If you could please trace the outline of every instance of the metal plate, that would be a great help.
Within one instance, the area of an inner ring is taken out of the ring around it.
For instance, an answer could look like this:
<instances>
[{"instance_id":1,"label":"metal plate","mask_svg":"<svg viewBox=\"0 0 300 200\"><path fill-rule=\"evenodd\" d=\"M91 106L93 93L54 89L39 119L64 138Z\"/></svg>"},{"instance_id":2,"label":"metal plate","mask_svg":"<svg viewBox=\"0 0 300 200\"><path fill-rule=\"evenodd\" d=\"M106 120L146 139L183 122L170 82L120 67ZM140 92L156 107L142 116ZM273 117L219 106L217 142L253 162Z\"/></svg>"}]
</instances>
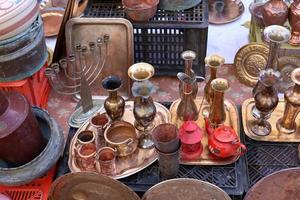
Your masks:
<instances>
[{"instance_id":1,"label":"metal plate","mask_svg":"<svg viewBox=\"0 0 300 200\"><path fill-rule=\"evenodd\" d=\"M280 92L283 92L290 87L294 85L293 81L291 80L291 76L290 76L292 71L297 68L300 68L300 57L294 56L283 56L278 59L278 68L281 73L282 78L279 83L279 87L278 88Z\"/></svg>"},{"instance_id":2,"label":"metal plate","mask_svg":"<svg viewBox=\"0 0 300 200\"><path fill-rule=\"evenodd\" d=\"M239 49L235 56L234 62L235 68L235 72L236 76L239 81L247 86L251 87L255 86L259 78L259 72L266 67L269 52L269 48L265 45L261 43L251 43L246 45Z\"/></svg>"},{"instance_id":3,"label":"metal plate","mask_svg":"<svg viewBox=\"0 0 300 200\"><path fill-rule=\"evenodd\" d=\"M224 24L235 21L236 20L240 18L243 13L245 9L243 4L242 1L238 0L209 0L209 23L214 24Z\"/></svg>"},{"instance_id":4,"label":"metal plate","mask_svg":"<svg viewBox=\"0 0 300 200\"><path fill-rule=\"evenodd\" d=\"M232 200L223 190L216 186L207 182L202 181L194 179L183 178L181 179L174 179L165 181L158 184L149 189L144 195L142 200L184 200L206 200L210 199L219 200Z\"/></svg>"},{"instance_id":5,"label":"metal plate","mask_svg":"<svg viewBox=\"0 0 300 200\"><path fill-rule=\"evenodd\" d=\"M287 169L277 172L274 173L264 178L254 185L248 192L244 200L275 200L273 199L280 200L285 200L289 199L291 200L295 200L299 199L300 195L300 168L290 168L292 169Z\"/></svg>"},{"instance_id":6,"label":"metal plate","mask_svg":"<svg viewBox=\"0 0 300 200\"><path fill-rule=\"evenodd\" d=\"M186 165L226 165L231 164L238 160L240 156L235 156L223 159L219 158L216 157L211 154L208 148L208 136L206 132L205 131L205 123L204 119L201 114L203 109L204 108L209 105L204 102L197 121L196 122L200 128L202 128L204 132L203 137L201 141L203 146L203 152L201 156L198 160L189 161L181 160L180 163ZM236 106L231 101L227 100L225 100L225 104L226 108L225 110L226 114L226 120L224 124L232 127L240 138L240 129L238 113ZM176 124L178 128L180 127L183 122L181 120L177 119L177 115L176 113L180 100L175 100L177 101L174 101L170 108L170 110L172 118L171 120L173 124ZM195 102L199 110L202 101L202 97L198 97L195 101Z\"/></svg>"},{"instance_id":7,"label":"metal plate","mask_svg":"<svg viewBox=\"0 0 300 200\"><path fill-rule=\"evenodd\" d=\"M278 105L271 115L270 119L268 119L268 121L271 125L272 127L272 131L270 135L266 136L258 136L251 132L250 127L251 122L255 119L252 115L252 108L255 104L254 99L252 98L243 102L242 109L242 117L244 129L245 134L252 139L258 141L280 142L300 142L300 116L299 114L295 121L299 123L297 123L297 128L296 133L292 134L280 134L276 127L276 123L283 115L284 111L285 103L283 99L280 99Z\"/></svg>"},{"instance_id":8,"label":"metal plate","mask_svg":"<svg viewBox=\"0 0 300 200\"><path fill-rule=\"evenodd\" d=\"M79 42L83 45L88 45L89 42L94 41L99 37L108 34L110 37L108 44L108 55L106 63L100 75L91 87L93 98L102 99L104 100L107 96L107 94L101 86L101 82L104 77L111 75L115 75L119 76L123 80L123 84L119 91L122 96L126 99L130 98L131 92L131 79L128 77L127 72L128 68L133 64L133 29L132 25L128 20L111 18L110 19L98 18L72 18L66 25L66 41L67 55L73 53L75 44Z\"/></svg>"},{"instance_id":9,"label":"metal plate","mask_svg":"<svg viewBox=\"0 0 300 200\"><path fill-rule=\"evenodd\" d=\"M116 164L117 172L112 178L117 179L123 178L129 176L138 172L142 170L150 165L157 160L157 154L155 148L149 149L142 149L138 148L131 156L125 157L121 159L117 158ZM75 145L76 141L73 139L78 137L77 136L82 130L86 130L89 125L89 122L87 122L82 126L80 127L74 136L71 142L69 152L69 167L72 172L77 172L81 171L76 165L74 157L75 151ZM171 120L171 116L168 110L162 105L158 103L154 103L157 109L157 113L154 122L157 125L164 123L169 123ZM133 124L134 123L133 108L133 101L127 101L125 107L125 112L122 120L129 122ZM137 129L137 133L140 134L140 133Z\"/></svg>"},{"instance_id":10,"label":"metal plate","mask_svg":"<svg viewBox=\"0 0 300 200\"><path fill-rule=\"evenodd\" d=\"M130 188L118 181L112 179L108 177L93 173L83 172L79 172L77 173L73 173L67 174L57 179L52 185L49 194L49 200L71 200L75 199L102 200L136 200L140 199Z\"/></svg>"}]
</instances>

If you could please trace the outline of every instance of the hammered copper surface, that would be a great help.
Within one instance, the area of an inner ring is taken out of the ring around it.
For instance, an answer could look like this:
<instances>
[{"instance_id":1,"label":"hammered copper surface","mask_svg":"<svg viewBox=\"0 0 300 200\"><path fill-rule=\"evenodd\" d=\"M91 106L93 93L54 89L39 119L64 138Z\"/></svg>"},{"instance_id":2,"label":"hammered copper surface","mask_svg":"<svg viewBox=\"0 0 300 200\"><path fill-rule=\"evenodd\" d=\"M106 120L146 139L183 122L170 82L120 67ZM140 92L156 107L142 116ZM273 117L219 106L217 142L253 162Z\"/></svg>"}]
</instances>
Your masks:
<instances>
[{"instance_id":1,"label":"hammered copper surface","mask_svg":"<svg viewBox=\"0 0 300 200\"><path fill-rule=\"evenodd\" d=\"M138 172L145 168L154 162L157 158L157 154L155 148L149 149L143 149L137 148L137 150L132 154L128 156L124 157L117 157L116 164L116 174L110 177L117 179L126 177ZM163 123L169 123L171 120L171 116L169 112L165 107L158 103L155 103L156 108L157 112L156 116L154 120L155 126ZM69 162L68 164L71 172L78 172L81 170L77 166L74 157L75 151L75 141L76 140L72 139L70 146L69 153L70 151L69 158ZM123 118L123 120L131 123L132 124L134 123L133 108L133 101L127 101L125 107L125 112ZM89 122L87 122L80 127L76 133L73 138L77 138L77 136L81 130L85 130L89 126ZM140 136L141 132L137 131ZM102 144L104 142L99 142Z\"/></svg>"},{"instance_id":2,"label":"hammered copper surface","mask_svg":"<svg viewBox=\"0 0 300 200\"><path fill-rule=\"evenodd\" d=\"M271 115L271 116L267 121L271 124L272 130L271 134L267 136L258 136L252 133L250 129L250 125L255 118L252 115L252 107L255 105L253 97L243 102L242 109L242 114L243 126L245 134L249 137L254 140L260 141L281 142L300 142L300 115L296 118L297 128L296 133L292 134L280 134L277 129L276 127L276 123L283 115L284 111L285 103L283 99L280 99L278 104L277 106Z\"/></svg>"},{"instance_id":3,"label":"hammered copper surface","mask_svg":"<svg viewBox=\"0 0 300 200\"><path fill-rule=\"evenodd\" d=\"M106 176L100 175L95 173L81 172L76 173L70 173L63 176L57 179L52 185L49 194L49 200L111 200L139 200L140 198L130 188L118 181L112 179Z\"/></svg>"},{"instance_id":4,"label":"hammered copper surface","mask_svg":"<svg viewBox=\"0 0 300 200\"><path fill-rule=\"evenodd\" d=\"M292 169L287 169L276 172L270 175L263 178L250 189L244 199L245 200L298 200L300 197L300 168L290 168Z\"/></svg>"},{"instance_id":5,"label":"hammered copper surface","mask_svg":"<svg viewBox=\"0 0 300 200\"><path fill-rule=\"evenodd\" d=\"M203 137L201 141L204 147L203 152L200 158L196 160L187 161L183 160L181 160L180 164L191 165L225 165L233 163L239 159L239 156L235 156L224 159L218 158L211 154L208 148L208 135L205 131ZM224 124L229 126L233 128L239 137L240 137L240 129L238 113L236 106L231 101L227 100L225 100L225 106L226 120ZM171 115L172 117L172 123L177 125L178 129L183 123L183 122L177 118L176 111L180 100L175 100L177 101L174 101L170 108ZM205 123L204 119L202 115L198 115L200 116L196 122L201 129L205 130ZM203 97L197 97L195 101L198 109L199 109ZM204 102L201 110L200 111L201 114L203 109L204 108L208 106L208 104Z\"/></svg>"},{"instance_id":6,"label":"hammered copper surface","mask_svg":"<svg viewBox=\"0 0 300 200\"><path fill-rule=\"evenodd\" d=\"M270 0L265 3L262 9L262 13L263 19L262 17L265 26L276 25L284 25L288 17L288 7L286 3L282 0Z\"/></svg>"},{"instance_id":7,"label":"hammered copper surface","mask_svg":"<svg viewBox=\"0 0 300 200\"><path fill-rule=\"evenodd\" d=\"M255 86L259 78L259 72L266 67L269 52L269 48L265 45L261 43L253 43L255 42L248 44L239 49L235 56L234 62L235 68L235 72L236 76L240 82L246 85L246 86L253 87Z\"/></svg>"},{"instance_id":8,"label":"hammered copper surface","mask_svg":"<svg viewBox=\"0 0 300 200\"><path fill-rule=\"evenodd\" d=\"M183 178L181 179L174 179L165 181L158 184L149 189L144 195L142 199L145 200L232 200L223 190L216 186L210 183L199 180L193 179Z\"/></svg>"},{"instance_id":9,"label":"hammered copper surface","mask_svg":"<svg viewBox=\"0 0 300 200\"><path fill-rule=\"evenodd\" d=\"M292 30L292 36L289 41L289 45L290 44L294 46L299 46L300 44L300 22L299 24L300 16L300 0L294 0L292 4L290 5L289 12L289 17L288 15L289 22L291 26Z\"/></svg>"},{"instance_id":10,"label":"hammered copper surface","mask_svg":"<svg viewBox=\"0 0 300 200\"><path fill-rule=\"evenodd\" d=\"M241 17L245 9L243 4L242 1L238 0L226 0L222 1L218 0L209 0L209 23L214 24L223 24L235 21L236 20Z\"/></svg>"},{"instance_id":11,"label":"hammered copper surface","mask_svg":"<svg viewBox=\"0 0 300 200\"><path fill-rule=\"evenodd\" d=\"M102 87L100 89L101 82L103 78L108 76L113 75L119 76L122 80L123 84L119 91L121 95L127 99L131 96L131 81L127 74L127 70L133 63L133 29L132 25L128 20L122 19L114 19L92 18L76 18L69 20L66 26L66 40L67 56L75 52L73 48L75 44L80 43L83 45L88 45L89 41L96 41L98 37L105 35L109 35L108 50L107 55L106 62L102 71L97 79L91 86L92 93L93 97L101 99L106 99L106 94Z\"/></svg>"}]
</instances>

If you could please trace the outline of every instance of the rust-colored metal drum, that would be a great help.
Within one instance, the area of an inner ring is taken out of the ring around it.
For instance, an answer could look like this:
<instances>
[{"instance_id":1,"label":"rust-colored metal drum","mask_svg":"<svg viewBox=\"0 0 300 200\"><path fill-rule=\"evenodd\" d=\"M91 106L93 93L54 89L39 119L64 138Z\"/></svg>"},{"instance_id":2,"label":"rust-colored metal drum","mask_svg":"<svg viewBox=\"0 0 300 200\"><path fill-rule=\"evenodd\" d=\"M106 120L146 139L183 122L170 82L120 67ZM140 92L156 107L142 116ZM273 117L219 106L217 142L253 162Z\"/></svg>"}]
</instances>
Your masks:
<instances>
[{"instance_id":1,"label":"rust-colored metal drum","mask_svg":"<svg viewBox=\"0 0 300 200\"><path fill-rule=\"evenodd\" d=\"M22 95L18 93L10 93L9 95L5 95L4 92L0 91L0 158L6 161L15 165L19 165L24 164L30 161L36 157L41 151L43 147L43 140L42 135L39 128L37 120L34 116L30 106L26 98Z\"/></svg>"}]
</instances>

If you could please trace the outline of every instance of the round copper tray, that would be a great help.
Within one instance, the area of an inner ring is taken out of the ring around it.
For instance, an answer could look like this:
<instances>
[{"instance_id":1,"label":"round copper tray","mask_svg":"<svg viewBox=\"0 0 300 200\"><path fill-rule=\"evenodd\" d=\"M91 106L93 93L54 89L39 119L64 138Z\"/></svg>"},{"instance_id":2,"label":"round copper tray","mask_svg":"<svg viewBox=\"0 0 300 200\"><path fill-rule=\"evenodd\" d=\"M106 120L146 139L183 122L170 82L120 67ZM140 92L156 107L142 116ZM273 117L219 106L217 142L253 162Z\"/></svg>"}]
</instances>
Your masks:
<instances>
[{"instance_id":1,"label":"round copper tray","mask_svg":"<svg viewBox=\"0 0 300 200\"><path fill-rule=\"evenodd\" d=\"M300 195L300 168L290 168L292 169L287 169L277 172L274 173L262 179L253 186L248 192L244 200L294 200L299 199Z\"/></svg>"},{"instance_id":2,"label":"round copper tray","mask_svg":"<svg viewBox=\"0 0 300 200\"><path fill-rule=\"evenodd\" d=\"M130 188L118 181L112 179L108 177L93 173L83 172L79 172L77 173L73 173L67 174L59 178L52 184L49 195L49 200L80 200L78 199L85 200L99 200L103 199L116 200L139 200L140 198Z\"/></svg>"},{"instance_id":3,"label":"round copper tray","mask_svg":"<svg viewBox=\"0 0 300 200\"><path fill-rule=\"evenodd\" d=\"M261 43L257 43L253 42L246 45L239 49L240 50L236 53L234 61L235 69L236 76L240 82L246 85L246 86L253 87L255 86L259 78L259 72L263 69L264 69L267 63L269 48L265 45Z\"/></svg>"},{"instance_id":4,"label":"round copper tray","mask_svg":"<svg viewBox=\"0 0 300 200\"><path fill-rule=\"evenodd\" d=\"M202 181L194 179L183 178L181 179L174 179L165 181L158 184L149 189L144 195L142 200L184 200L207 200L211 199L218 200L232 200L223 190L216 186L207 182Z\"/></svg>"},{"instance_id":5,"label":"round copper tray","mask_svg":"<svg viewBox=\"0 0 300 200\"><path fill-rule=\"evenodd\" d=\"M242 1L238 0L209 0L209 23L214 24L223 24L235 21L236 20L241 17L245 9L243 4Z\"/></svg>"}]
</instances>

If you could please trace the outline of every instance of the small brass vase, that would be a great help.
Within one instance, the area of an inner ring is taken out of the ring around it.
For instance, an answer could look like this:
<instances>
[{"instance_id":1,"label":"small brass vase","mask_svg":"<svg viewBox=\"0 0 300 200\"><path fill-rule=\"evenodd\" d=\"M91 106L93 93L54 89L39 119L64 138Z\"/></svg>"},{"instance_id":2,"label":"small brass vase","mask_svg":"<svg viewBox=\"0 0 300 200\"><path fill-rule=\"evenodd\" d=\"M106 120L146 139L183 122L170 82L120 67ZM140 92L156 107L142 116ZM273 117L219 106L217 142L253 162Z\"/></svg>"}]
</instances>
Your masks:
<instances>
[{"instance_id":1,"label":"small brass vase","mask_svg":"<svg viewBox=\"0 0 300 200\"><path fill-rule=\"evenodd\" d=\"M212 126L216 127L224 123L226 119L225 105L224 102L224 94L229 88L230 87L228 82L226 79L220 78L215 78L211 83L211 87L213 91L213 99L209 114L209 119Z\"/></svg>"},{"instance_id":2,"label":"small brass vase","mask_svg":"<svg viewBox=\"0 0 300 200\"><path fill-rule=\"evenodd\" d=\"M263 22L265 26L276 25L283 25L286 21L288 17L288 7L284 1L282 0L271 0L267 2L266 2L263 7L262 10Z\"/></svg>"},{"instance_id":3,"label":"small brass vase","mask_svg":"<svg viewBox=\"0 0 300 200\"><path fill-rule=\"evenodd\" d=\"M267 120L278 104L278 94L277 90L275 86L279 79L280 75L279 71L275 71L272 69L261 70L260 75L259 81L261 84L261 89L254 95L255 105L252 109L252 114L257 119L253 121L251 125L251 131L255 134L259 136L265 136L270 134L272 129L272 128L270 124Z\"/></svg>"},{"instance_id":4,"label":"small brass vase","mask_svg":"<svg viewBox=\"0 0 300 200\"><path fill-rule=\"evenodd\" d=\"M123 117L125 106L125 101L122 97L118 95L118 91L122 84L122 82L120 78L116 76L108 76L102 81L102 85L104 89L108 91L109 95L107 99L106 99L104 103L104 107L108 116L109 116L111 120L121 120L122 116Z\"/></svg>"},{"instance_id":5,"label":"small brass vase","mask_svg":"<svg viewBox=\"0 0 300 200\"><path fill-rule=\"evenodd\" d=\"M286 103L283 118L279 119L276 125L280 133L290 134L295 133L295 132L297 128L296 118L300 111L300 68L296 68L291 74L291 78L292 80L295 84L295 86L290 87L285 93L285 99Z\"/></svg>"},{"instance_id":6,"label":"small brass vase","mask_svg":"<svg viewBox=\"0 0 300 200\"><path fill-rule=\"evenodd\" d=\"M217 78L217 72L218 68L219 68L224 64L225 60L224 58L218 55L212 55L205 58L205 63L210 69L210 78L208 82L206 84L204 88L204 97L207 103L211 106L213 102L213 97L214 93L212 88L211 86L211 82L215 79Z\"/></svg>"},{"instance_id":7,"label":"small brass vase","mask_svg":"<svg viewBox=\"0 0 300 200\"><path fill-rule=\"evenodd\" d=\"M292 4L290 5L289 12L289 17L288 17L290 25L291 25L292 29L292 36L290 40L289 39L289 44L290 44L294 46L299 46L300 44L300 0L294 0Z\"/></svg>"}]
</instances>

